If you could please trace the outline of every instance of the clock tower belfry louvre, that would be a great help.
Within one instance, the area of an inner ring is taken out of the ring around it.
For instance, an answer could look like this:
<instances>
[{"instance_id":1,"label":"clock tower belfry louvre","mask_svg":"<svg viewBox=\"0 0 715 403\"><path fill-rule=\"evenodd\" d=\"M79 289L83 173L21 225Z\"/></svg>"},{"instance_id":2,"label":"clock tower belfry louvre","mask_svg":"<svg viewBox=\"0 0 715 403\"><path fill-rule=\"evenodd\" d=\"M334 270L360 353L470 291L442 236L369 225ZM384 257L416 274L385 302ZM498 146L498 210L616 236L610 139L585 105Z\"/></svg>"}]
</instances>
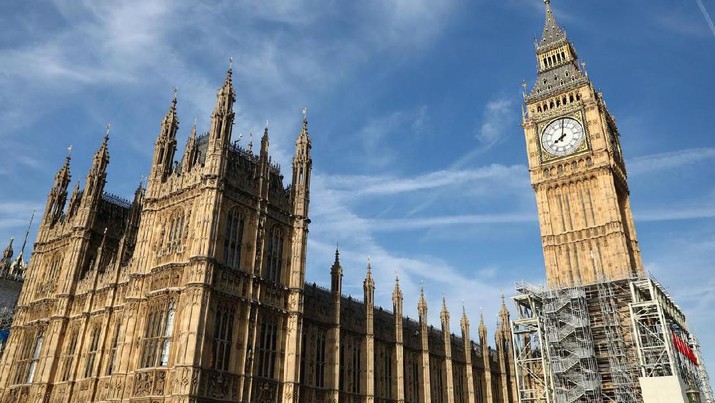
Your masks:
<instances>
[{"instance_id":1,"label":"clock tower belfry louvre","mask_svg":"<svg viewBox=\"0 0 715 403\"><path fill-rule=\"evenodd\" d=\"M609 112L601 94L595 91L584 66L580 66L574 46L568 41L565 32L557 25L548 1L546 7L546 21L542 38L536 45L538 72L537 80L530 93L525 95L526 112L523 123L526 139L531 181L536 195L548 283L551 287L594 283L600 280L617 280L643 275L643 268L630 206L626 168L621 154L619 135L613 116Z\"/></svg>"},{"instance_id":2,"label":"clock tower belfry louvre","mask_svg":"<svg viewBox=\"0 0 715 403\"><path fill-rule=\"evenodd\" d=\"M519 402L542 403L610 402L626 403L687 402L713 402L713 395L696 338L689 330L684 314L659 282L645 274L630 205L626 166L622 155L618 129L601 93L595 90L584 65L579 63L575 48L555 19L549 0L545 0L545 24L542 38L536 43L537 79L530 91L524 86L523 123L531 183L535 192L545 262L547 286L519 283L514 298L518 315L512 326L517 395Z\"/></svg>"}]
</instances>

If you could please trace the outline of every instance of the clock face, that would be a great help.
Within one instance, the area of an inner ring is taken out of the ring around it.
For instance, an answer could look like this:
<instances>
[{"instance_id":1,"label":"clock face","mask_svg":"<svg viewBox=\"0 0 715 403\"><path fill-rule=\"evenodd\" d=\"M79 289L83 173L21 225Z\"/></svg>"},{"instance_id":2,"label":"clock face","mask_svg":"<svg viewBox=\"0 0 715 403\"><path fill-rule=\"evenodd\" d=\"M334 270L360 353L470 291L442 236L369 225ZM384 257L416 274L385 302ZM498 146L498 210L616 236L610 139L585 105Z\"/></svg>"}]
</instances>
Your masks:
<instances>
[{"instance_id":1,"label":"clock face","mask_svg":"<svg viewBox=\"0 0 715 403\"><path fill-rule=\"evenodd\" d=\"M584 142L585 138L584 128L576 119L565 117L553 121L545 128L542 134L541 141L543 149L553 156L565 156L572 153Z\"/></svg>"}]
</instances>

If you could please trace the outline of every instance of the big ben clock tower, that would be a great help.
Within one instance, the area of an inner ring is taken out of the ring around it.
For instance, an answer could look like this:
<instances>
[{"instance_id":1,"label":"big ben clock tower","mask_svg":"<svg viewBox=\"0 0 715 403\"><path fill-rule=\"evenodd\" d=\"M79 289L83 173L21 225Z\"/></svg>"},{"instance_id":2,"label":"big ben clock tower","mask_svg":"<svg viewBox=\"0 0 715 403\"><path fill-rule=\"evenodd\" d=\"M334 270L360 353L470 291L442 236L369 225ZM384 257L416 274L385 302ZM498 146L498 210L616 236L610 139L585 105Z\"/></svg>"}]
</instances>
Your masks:
<instances>
[{"instance_id":1,"label":"big ben clock tower","mask_svg":"<svg viewBox=\"0 0 715 403\"><path fill-rule=\"evenodd\" d=\"M568 40L564 31L557 25L550 6L550 0L546 0L546 20L542 38L536 45L538 77L530 93L524 95L526 109L523 121L531 182L535 190L548 284L553 288L557 288L637 277L644 273L630 205L626 168L621 153L619 135L615 120L608 110L601 94L596 92L584 68L580 67L574 46Z\"/></svg>"}]
</instances>

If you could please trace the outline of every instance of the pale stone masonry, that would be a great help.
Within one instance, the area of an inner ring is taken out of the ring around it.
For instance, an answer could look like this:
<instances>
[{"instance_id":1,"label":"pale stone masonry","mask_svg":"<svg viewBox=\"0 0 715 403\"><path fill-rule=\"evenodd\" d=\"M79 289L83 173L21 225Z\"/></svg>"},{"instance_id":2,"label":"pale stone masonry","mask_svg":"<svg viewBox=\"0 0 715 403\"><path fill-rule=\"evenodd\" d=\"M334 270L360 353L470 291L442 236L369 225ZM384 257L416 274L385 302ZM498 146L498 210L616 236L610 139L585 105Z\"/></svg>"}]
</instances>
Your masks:
<instances>
[{"instance_id":1,"label":"pale stone masonry","mask_svg":"<svg viewBox=\"0 0 715 403\"><path fill-rule=\"evenodd\" d=\"M293 402L514 402L512 363L508 313L504 307L495 338L497 349L488 348L484 323L480 327L480 346L469 340L469 321L463 312L461 339L450 333L447 306L442 305L442 331L427 324L427 301L420 295L418 323L403 316L403 293L395 283L392 313L374 305L375 284L368 265L362 302L342 294L342 269L337 255L331 271L331 290L308 285L305 278L312 160L307 117L297 138L289 187L284 186L284 176L269 156L269 128L265 128L258 153L231 143L235 95L230 68L223 86L219 89L209 132L199 135L193 127L182 157L177 152L178 121L175 97L160 126L146 187L141 183L130 202L105 192L109 152L109 127L81 189L78 182L70 192L70 156L59 170L50 191L5 351L0 362L0 402Z\"/></svg>"}]
</instances>

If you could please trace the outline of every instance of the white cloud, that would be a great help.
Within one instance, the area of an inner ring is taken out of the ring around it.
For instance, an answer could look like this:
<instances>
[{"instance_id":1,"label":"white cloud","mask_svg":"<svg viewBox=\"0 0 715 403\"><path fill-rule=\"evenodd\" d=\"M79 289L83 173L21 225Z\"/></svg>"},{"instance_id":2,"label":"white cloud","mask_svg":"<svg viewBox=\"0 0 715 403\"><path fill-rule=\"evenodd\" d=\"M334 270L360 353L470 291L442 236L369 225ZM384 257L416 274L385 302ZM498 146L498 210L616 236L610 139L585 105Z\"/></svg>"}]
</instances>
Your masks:
<instances>
[{"instance_id":1,"label":"white cloud","mask_svg":"<svg viewBox=\"0 0 715 403\"><path fill-rule=\"evenodd\" d=\"M371 196L385 196L403 193L438 189L447 187L458 186L477 181L498 181L507 182L516 178L520 179L527 178L523 174L527 168L521 165L508 166L495 164L474 169L456 170L451 169L435 171L412 177L377 176L359 175L342 175L325 176L321 178L331 189L342 191L349 191L352 195Z\"/></svg>"},{"instance_id":2,"label":"white cloud","mask_svg":"<svg viewBox=\"0 0 715 403\"><path fill-rule=\"evenodd\" d=\"M627 161L627 169L630 175L640 175L654 173L658 171L671 170L709 160L715 159L715 148L697 148L693 149L686 149L637 157L631 160Z\"/></svg>"},{"instance_id":3,"label":"white cloud","mask_svg":"<svg viewBox=\"0 0 715 403\"><path fill-rule=\"evenodd\" d=\"M685 220L700 219L715 218L715 207L709 205L705 206L677 205L672 205L672 204L666 208L659 208L637 212L634 214L636 222L645 222L668 221Z\"/></svg>"},{"instance_id":4,"label":"white cloud","mask_svg":"<svg viewBox=\"0 0 715 403\"><path fill-rule=\"evenodd\" d=\"M477 134L477 138L484 149L488 149L499 143L503 139L509 128L514 126L516 122L514 110L514 101L509 99L499 99L488 102L483 113L482 123Z\"/></svg>"}]
</instances>

